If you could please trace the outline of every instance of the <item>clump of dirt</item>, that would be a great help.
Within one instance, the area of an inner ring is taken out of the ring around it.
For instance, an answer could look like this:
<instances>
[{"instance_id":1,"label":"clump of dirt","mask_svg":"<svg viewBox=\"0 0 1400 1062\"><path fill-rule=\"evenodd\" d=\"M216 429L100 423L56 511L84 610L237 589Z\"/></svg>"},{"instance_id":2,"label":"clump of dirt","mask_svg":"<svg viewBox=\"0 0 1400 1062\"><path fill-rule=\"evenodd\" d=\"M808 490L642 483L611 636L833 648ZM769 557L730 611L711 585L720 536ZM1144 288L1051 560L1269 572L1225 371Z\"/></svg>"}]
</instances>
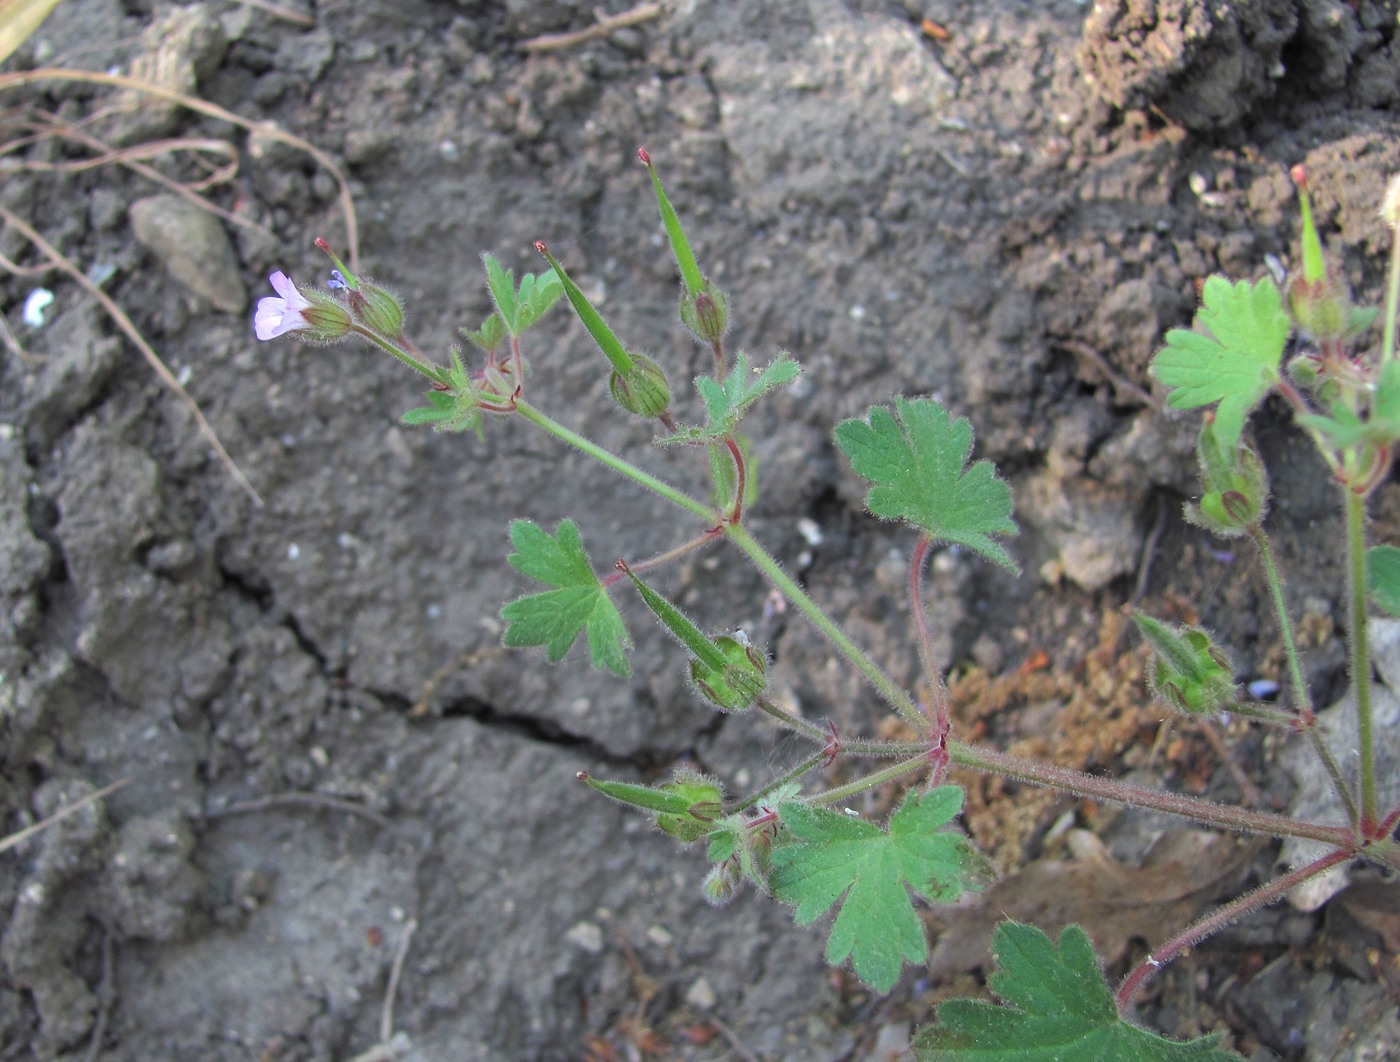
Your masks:
<instances>
[{"instance_id":1,"label":"clump of dirt","mask_svg":"<svg viewBox=\"0 0 1400 1062\"><path fill-rule=\"evenodd\" d=\"M1308 165L1319 219L1359 298L1376 301L1389 237L1373 217L1385 178L1400 169L1394 12L1377 1L1220 4L845 0L695 0L558 48L524 47L540 34L586 30L592 16L556 0L326 4L304 19L238 6L67 0L8 65L155 71L251 124L54 79L6 89L9 170L0 200L127 312L172 373L163 381L72 276L49 266L3 279L10 335L0 368L0 795L10 831L118 778L130 784L0 859L0 1036L12 1058L415 1059L713 1058L723 1040L759 1059L864 1058L926 1019L934 993L914 972L883 1002L823 967L820 940L760 896L714 912L698 900L704 862L581 789L577 769L640 780L694 761L744 791L777 775L797 753L747 718L717 718L697 703L663 634L625 603L637 645L629 681L500 649L499 606L524 589L505 563L507 518L577 519L595 562L645 557L690 537L682 518L512 422L492 421L479 441L400 425L422 389L398 364L364 349L256 343L246 309L275 269L307 282L327 269L311 240L351 243L333 163L347 171L366 271L405 296L412 335L436 356L489 311L478 255L537 271L532 241L545 237L617 329L684 381L708 364L675 319L675 281L636 146L656 158L705 268L730 294L734 343L760 359L790 349L807 375L749 420L763 480L751 527L900 682L919 681L901 580L911 542L861 514L863 491L834 454L830 426L896 394L934 393L978 429L977 454L998 460L1018 496L1020 581L947 551L935 559L929 594L940 663L964 669L965 727L1077 764L1225 794L1239 779L1187 729L1165 738L1137 686L1140 655L1104 624L1128 600L1173 602L1216 630L1247 677L1272 674L1278 662L1263 582L1178 517L1192 483L1193 420L1161 413L1144 371L1165 329L1187 324L1207 274L1259 275L1267 254L1289 259L1297 227L1287 166ZM1260 913L1167 979L1148 1016L1171 1033L1209 1025L1260 1057L1330 1058L1336 1040L1294 1043L1292 1029L1338 1007L1357 1053L1384 1042L1376 968L1323 962L1371 930L1287 911ZM746 570L718 551L658 577L708 628L743 627L768 648L790 703L855 735L880 725L876 698ZM1292 604L1327 627L1340 599L1335 497L1318 464L1270 407L1258 433L1280 489L1273 510ZM706 464L649 447L650 430L609 413L605 375L585 333L559 312L529 336L532 400L680 486L704 491ZM1131 885L1144 848L1107 812L979 782L968 823L1003 859L1059 857L1056 813L1072 809ZM1335 639L1309 655L1309 679L1324 704L1342 674ZM209 193L221 220L179 208L146 168ZM0 253L27 269L43 257L14 224L0 232ZM258 498L233 477L173 385L184 387ZM1287 1015L1268 1003L1302 963L1313 986ZM1244 737L1242 764L1271 793L1268 749ZM1237 859L1185 842L1154 865ZM165 135L199 140L197 154L138 150ZM325 155L312 156L277 131L305 135Z\"/></svg>"}]
</instances>

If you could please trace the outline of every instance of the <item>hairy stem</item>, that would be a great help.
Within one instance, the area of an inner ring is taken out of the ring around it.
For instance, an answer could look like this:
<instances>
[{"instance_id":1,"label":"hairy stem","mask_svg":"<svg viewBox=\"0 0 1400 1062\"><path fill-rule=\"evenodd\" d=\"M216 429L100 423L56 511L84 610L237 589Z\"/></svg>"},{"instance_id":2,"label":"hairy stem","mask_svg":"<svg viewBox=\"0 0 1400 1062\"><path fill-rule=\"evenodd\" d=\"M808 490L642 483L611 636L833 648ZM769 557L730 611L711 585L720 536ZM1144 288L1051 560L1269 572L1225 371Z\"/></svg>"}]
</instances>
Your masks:
<instances>
[{"instance_id":1,"label":"hairy stem","mask_svg":"<svg viewBox=\"0 0 1400 1062\"><path fill-rule=\"evenodd\" d=\"M411 343L400 346L382 337L368 329L353 325L352 331L378 346L411 368L438 384L449 387L450 381L447 371L418 358L406 348L411 347Z\"/></svg>"},{"instance_id":2,"label":"hairy stem","mask_svg":"<svg viewBox=\"0 0 1400 1062\"><path fill-rule=\"evenodd\" d=\"M728 520L732 523L739 523L742 518L745 494L747 490L747 470L745 461L740 447L733 437L728 436L723 440L734 462L735 474L735 494L733 507Z\"/></svg>"},{"instance_id":3,"label":"hairy stem","mask_svg":"<svg viewBox=\"0 0 1400 1062\"><path fill-rule=\"evenodd\" d=\"M722 517L704 504L564 426L523 401L517 401L515 411L532 423L615 471L654 492L667 500L699 517L712 527L722 521Z\"/></svg>"},{"instance_id":4,"label":"hairy stem","mask_svg":"<svg viewBox=\"0 0 1400 1062\"><path fill-rule=\"evenodd\" d=\"M1266 812L1224 805L1160 790L1150 789L950 740L947 747L953 763L990 774L1122 804L1154 810L1231 830L1279 837L1292 836L1316 841L1355 852L1359 846L1350 827L1310 823Z\"/></svg>"},{"instance_id":5,"label":"hairy stem","mask_svg":"<svg viewBox=\"0 0 1400 1062\"><path fill-rule=\"evenodd\" d=\"M1400 310L1400 225L1392 224L1392 244L1388 274L1387 295L1383 323L1382 356L1381 367L1395 358L1397 315Z\"/></svg>"},{"instance_id":6,"label":"hairy stem","mask_svg":"<svg viewBox=\"0 0 1400 1062\"><path fill-rule=\"evenodd\" d=\"M628 564L628 569L634 574L640 575L666 564L715 541L719 535L719 531L707 531L696 537L669 550L642 561ZM619 570L602 577L600 581L606 589L619 581L627 578L626 573Z\"/></svg>"},{"instance_id":7,"label":"hairy stem","mask_svg":"<svg viewBox=\"0 0 1400 1062\"><path fill-rule=\"evenodd\" d=\"M947 691L942 674L935 661L926 610L923 601L923 577L932 543L928 536L921 533L911 557L908 585L911 608L915 618L920 658L929 687L933 710L931 714L936 721L948 719Z\"/></svg>"},{"instance_id":8,"label":"hairy stem","mask_svg":"<svg viewBox=\"0 0 1400 1062\"><path fill-rule=\"evenodd\" d=\"M890 678L868 654L848 637L783 569L779 563L758 543L742 524L727 524L723 532L769 580L848 661L860 671L882 697L923 735L930 731L930 722L919 710L911 696Z\"/></svg>"},{"instance_id":9,"label":"hairy stem","mask_svg":"<svg viewBox=\"0 0 1400 1062\"><path fill-rule=\"evenodd\" d=\"M1256 546L1263 566L1285 646L1293 692L1293 702L1302 719L1313 747L1329 776L1334 791L1346 807L1349 819L1355 826L1360 820L1357 805L1335 757L1315 723L1315 713L1303 674L1292 623L1284 600L1282 582L1270 542L1266 534L1257 523L1249 528L1249 535Z\"/></svg>"},{"instance_id":10,"label":"hairy stem","mask_svg":"<svg viewBox=\"0 0 1400 1062\"><path fill-rule=\"evenodd\" d=\"M1351 858L1348 852L1338 850L1293 871L1278 877L1208 914L1150 953L1122 982L1115 996L1115 1001L1120 1014L1125 1012L1145 983L1184 951L1255 910L1276 901L1293 888L1321 874L1330 868Z\"/></svg>"},{"instance_id":11,"label":"hairy stem","mask_svg":"<svg viewBox=\"0 0 1400 1062\"><path fill-rule=\"evenodd\" d=\"M1366 597L1365 498L1349 490L1344 492L1348 574L1347 585L1350 615L1348 634L1349 666L1356 705L1360 778L1361 829L1370 836L1377 822L1377 812L1374 755L1372 737L1371 684Z\"/></svg>"},{"instance_id":12,"label":"hairy stem","mask_svg":"<svg viewBox=\"0 0 1400 1062\"><path fill-rule=\"evenodd\" d=\"M845 785L834 788L809 799L807 803L818 806L834 803L866 791L919 769L927 767L929 763L927 753L922 753L887 767Z\"/></svg>"},{"instance_id":13,"label":"hairy stem","mask_svg":"<svg viewBox=\"0 0 1400 1062\"><path fill-rule=\"evenodd\" d=\"M743 812L758 804L767 796L783 786L795 781L823 762L825 754L820 750L801 762L774 781L749 797L742 803L733 809L733 813Z\"/></svg>"}]
</instances>

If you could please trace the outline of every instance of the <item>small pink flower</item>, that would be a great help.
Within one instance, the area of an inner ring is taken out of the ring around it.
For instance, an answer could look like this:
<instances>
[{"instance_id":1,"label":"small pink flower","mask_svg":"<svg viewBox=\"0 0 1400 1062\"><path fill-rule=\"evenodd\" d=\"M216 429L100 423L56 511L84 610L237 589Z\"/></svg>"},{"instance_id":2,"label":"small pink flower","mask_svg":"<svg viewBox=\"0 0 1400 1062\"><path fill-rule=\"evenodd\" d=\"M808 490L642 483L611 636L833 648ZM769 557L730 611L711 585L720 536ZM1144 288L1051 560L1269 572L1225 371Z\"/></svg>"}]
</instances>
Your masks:
<instances>
[{"instance_id":1,"label":"small pink flower","mask_svg":"<svg viewBox=\"0 0 1400 1062\"><path fill-rule=\"evenodd\" d=\"M255 334L259 340L270 340L298 330L309 330L313 328L303 313L314 304L302 294L291 279L279 270L270 276L270 282L280 297L266 297L259 300L255 315Z\"/></svg>"}]
</instances>

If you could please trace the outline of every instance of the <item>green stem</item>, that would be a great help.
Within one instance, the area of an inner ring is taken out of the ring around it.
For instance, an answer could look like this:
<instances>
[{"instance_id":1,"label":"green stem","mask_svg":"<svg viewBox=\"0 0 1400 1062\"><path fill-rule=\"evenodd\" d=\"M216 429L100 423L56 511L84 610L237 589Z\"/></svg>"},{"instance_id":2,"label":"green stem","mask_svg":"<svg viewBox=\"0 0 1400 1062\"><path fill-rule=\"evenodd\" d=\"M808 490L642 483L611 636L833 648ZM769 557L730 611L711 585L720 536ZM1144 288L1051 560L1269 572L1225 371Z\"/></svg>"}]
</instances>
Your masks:
<instances>
[{"instance_id":1,"label":"green stem","mask_svg":"<svg viewBox=\"0 0 1400 1062\"><path fill-rule=\"evenodd\" d=\"M1310 713L1312 709L1310 697L1303 674L1292 623L1284 600L1282 584L1270 542L1266 534L1258 524L1254 524L1247 531L1258 549L1283 639L1288 662L1294 702L1299 713Z\"/></svg>"},{"instance_id":2,"label":"green stem","mask_svg":"<svg viewBox=\"0 0 1400 1062\"><path fill-rule=\"evenodd\" d=\"M779 778L752 795L741 804L733 809L733 813L742 812L756 805L768 795L783 786L795 781L821 763L825 757L824 752L818 751L802 761Z\"/></svg>"},{"instance_id":3,"label":"green stem","mask_svg":"<svg viewBox=\"0 0 1400 1062\"><path fill-rule=\"evenodd\" d=\"M1274 708L1264 703L1253 701L1231 703L1226 710L1231 714L1272 726L1288 729L1296 732L1299 725L1299 718L1294 712Z\"/></svg>"},{"instance_id":4,"label":"green stem","mask_svg":"<svg viewBox=\"0 0 1400 1062\"><path fill-rule=\"evenodd\" d=\"M755 701L755 706L783 727L790 729L816 743L825 746L829 739L828 733L818 725L784 711L765 696L759 696ZM825 756L825 751L818 754L820 758Z\"/></svg>"},{"instance_id":5,"label":"green stem","mask_svg":"<svg viewBox=\"0 0 1400 1062\"><path fill-rule=\"evenodd\" d=\"M372 342L418 372L439 384L446 386L451 385L447 371L432 365L416 357L412 354L368 329L356 326L352 329L356 334Z\"/></svg>"},{"instance_id":6,"label":"green stem","mask_svg":"<svg viewBox=\"0 0 1400 1062\"><path fill-rule=\"evenodd\" d=\"M810 798L807 803L816 806L831 804L866 791L928 765L929 761L927 754L922 753L870 774L853 782L832 789Z\"/></svg>"},{"instance_id":7,"label":"green stem","mask_svg":"<svg viewBox=\"0 0 1400 1062\"><path fill-rule=\"evenodd\" d=\"M645 487L681 508L685 509L713 526L721 523L723 518L709 507L562 425L525 402L516 400L515 411L527 420L622 475Z\"/></svg>"},{"instance_id":8,"label":"green stem","mask_svg":"<svg viewBox=\"0 0 1400 1062\"><path fill-rule=\"evenodd\" d=\"M1348 635L1349 665L1356 705L1360 770L1361 828L1368 834L1378 821L1372 736L1371 683L1366 600L1365 498L1348 489L1344 492L1348 573L1347 585L1350 614Z\"/></svg>"},{"instance_id":9,"label":"green stem","mask_svg":"<svg viewBox=\"0 0 1400 1062\"><path fill-rule=\"evenodd\" d=\"M724 530L726 535L769 580L848 661L860 671L882 697L921 734L930 733L930 724L908 693L890 678L867 654L846 635L784 570L781 566L753 537L743 525L727 524Z\"/></svg>"},{"instance_id":10,"label":"green stem","mask_svg":"<svg viewBox=\"0 0 1400 1062\"><path fill-rule=\"evenodd\" d=\"M1292 623L1284 599L1281 579L1269 539L1261 527L1256 523L1248 531L1258 549L1283 637L1293 690L1293 701L1306 726L1309 738L1332 783L1332 788L1347 809L1349 820L1355 827L1360 820L1355 799L1335 757L1315 722L1315 714L1303 674Z\"/></svg>"}]
</instances>

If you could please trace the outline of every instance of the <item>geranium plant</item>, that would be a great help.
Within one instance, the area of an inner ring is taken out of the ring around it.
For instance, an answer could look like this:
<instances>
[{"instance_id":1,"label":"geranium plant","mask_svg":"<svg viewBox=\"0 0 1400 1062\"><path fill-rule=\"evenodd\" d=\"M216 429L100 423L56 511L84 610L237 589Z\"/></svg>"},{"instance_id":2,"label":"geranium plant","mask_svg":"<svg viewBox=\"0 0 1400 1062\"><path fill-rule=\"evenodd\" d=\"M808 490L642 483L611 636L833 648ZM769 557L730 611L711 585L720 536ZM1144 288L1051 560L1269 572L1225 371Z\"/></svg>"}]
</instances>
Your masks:
<instances>
[{"instance_id":1,"label":"geranium plant","mask_svg":"<svg viewBox=\"0 0 1400 1062\"><path fill-rule=\"evenodd\" d=\"M358 334L428 379L425 403L405 413L403 422L447 431L484 430L487 420L518 420L581 452L673 504L685 541L651 558L596 567L570 518L548 529L523 519L511 522L509 564L539 588L504 606L506 646L541 649L555 663L582 637L594 668L629 675L631 641L613 596L633 592L680 645L695 695L723 713L760 712L809 742L812 750L755 792L730 795L717 780L683 768L660 786L578 775L599 793L632 806L681 843L705 845L704 899L723 904L747 881L793 909L799 924L832 915L825 954L880 992L891 990L905 965L924 962L928 945L916 903L949 904L990 881L990 864L957 827L964 791L946 779L952 765L1239 831L1316 842L1324 852L1166 937L1112 990L1081 928L1066 926L1055 941L1035 927L1008 922L995 931L992 991L1002 1003L947 1001L913 1043L918 1059L1224 1059L1214 1036L1177 1044L1131 1024L1127 1017L1145 982L1187 948L1332 867L1358 859L1400 869L1399 812L1379 796L1371 707L1367 601L1400 615L1400 548L1366 543L1366 503L1387 475L1400 433L1400 367L1394 359L1400 253L1393 254L1380 349L1355 349L1376 314L1353 307L1344 283L1325 263L1302 171L1294 171L1303 211L1301 270L1286 283L1207 278L1193 328L1171 330L1152 367L1174 409L1209 407L1199 434L1202 493L1186 517L1219 536L1249 538L1257 548L1281 626L1291 682L1284 708L1251 702L1208 632L1135 616L1154 653L1148 696L1189 717L1241 714L1310 742L1330 778L1344 822L1317 822L1155 790L1015 756L958 738L922 604L925 569L935 546L949 543L1016 572L1006 540L1017 533L1010 489L988 460L972 460L973 427L932 397L895 398L835 427L835 442L868 487L869 512L907 525L913 536L907 584L923 671L919 693L898 684L846 634L751 534L744 516L762 498L742 421L751 406L797 379L800 364L784 351L763 362L726 348L730 299L701 270L651 159L641 150L681 279L679 318L713 353L714 371L694 380L694 400L678 403L664 367L624 344L543 242L543 271L517 278L488 254L482 257L494 310L440 362L407 339L398 300L335 259L328 291L301 289L278 271L256 314L256 335L328 342ZM1349 658L1359 740L1353 770L1345 770L1320 734L1265 524L1269 491L1265 468L1247 433L1249 417L1271 393L1284 397L1334 475L1346 521ZM710 633L647 582L647 573L697 549L734 549L861 674L915 737L905 742L850 736L792 715L768 697L769 659L743 632ZM657 422L655 445L696 449L712 471L712 496L696 498L566 427L532 402L521 338L562 296L604 355L612 397L626 414ZM837 810L847 799L882 785L904 790L885 824ZM823 789L818 771L839 758L876 764L853 781ZM1392 228L1400 221L1398 184L1382 210ZM1299 353L1284 357L1293 335L1305 338Z\"/></svg>"}]
</instances>

